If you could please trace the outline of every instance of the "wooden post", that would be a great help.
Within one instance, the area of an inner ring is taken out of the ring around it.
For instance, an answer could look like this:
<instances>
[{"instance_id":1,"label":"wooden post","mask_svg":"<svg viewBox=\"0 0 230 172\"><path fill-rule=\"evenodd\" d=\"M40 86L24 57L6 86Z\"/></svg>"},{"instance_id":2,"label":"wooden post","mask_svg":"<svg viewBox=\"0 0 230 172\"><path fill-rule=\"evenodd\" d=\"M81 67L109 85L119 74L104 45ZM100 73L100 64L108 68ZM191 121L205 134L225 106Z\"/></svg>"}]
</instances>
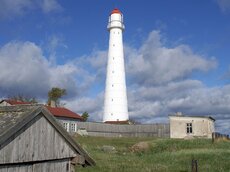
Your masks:
<instances>
[{"instance_id":1,"label":"wooden post","mask_svg":"<svg viewBox=\"0 0 230 172\"><path fill-rule=\"evenodd\" d=\"M193 159L192 162L192 172L198 172L198 161Z\"/></svg>"},{"instance_id":2,"label":"wooden post","mask_svg":"<svg viewBox=\"0 0 230 172\"><path fill-rule=\"evenodd\" d=\"M212 143L216 142L215 141L215 133L213 131L212 136Z\"/></svg>"}]
</instances>

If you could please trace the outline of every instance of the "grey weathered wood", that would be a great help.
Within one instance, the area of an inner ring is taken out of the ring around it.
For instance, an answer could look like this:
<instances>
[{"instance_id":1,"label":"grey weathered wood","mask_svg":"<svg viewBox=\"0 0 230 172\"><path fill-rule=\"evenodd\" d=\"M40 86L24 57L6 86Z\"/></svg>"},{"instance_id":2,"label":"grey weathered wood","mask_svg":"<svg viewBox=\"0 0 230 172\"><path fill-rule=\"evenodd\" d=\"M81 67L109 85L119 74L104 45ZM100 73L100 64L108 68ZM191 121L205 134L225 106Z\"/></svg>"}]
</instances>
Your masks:
<instances>
[{"instance_id":1,"label":"grey weathered wood","mask_svg":"<svg viewBox=\"0 0 230 172\"><path fill-rule=\"evenodd\" d=\"M51 161L31 164L27 164L13 165L0 166L0 172L67 172L67 170L66 166L68 165L70 168L70 159L63 159L61 160Z\"/></svg>"},{"instance_id":2,"label":"grey weathered wood","mask_svg":"<svg viewBox=\"0 0 230 172\"><path fill-rule=\"evenodd\" d=\"M107 124L103 123L87 122L77 122L78 129L82 128L86 129L89 135L94 136L113 137L121 137L119 136L128 137L164 137L168 138L169 136L169 124L153 124L125 125Z\"/></svg>"},{"instance_id":3,"label":"grey weathered wood","mask_svg":"<svg viewBox=\"0 0 230 172\"><path fill-rule=\"evenodd\" d=\"M0 140L0 172L42 172L46 171L65 172L71 172L75 169L71 169L71 160L77 155L81 155L84 157L84 161L76 161L76 163L87 165L93 165L96 163L88 155L68 134L59 124L51 114L43 107L36 107L32 108L24 106L24 107L0 108L0 122L4 123L3 128L1 125Z\"/></svg>"},{"instance_id":4,"label":"grey weathered wood","mask_svg":"<svg viewBox=\"0 0 230 172\"><path fill-rule=\"evenodd\" d=\"M15 135L15 139L11 141L4 147L0 151L0 164L7 163L11 163L27 161L33 161L53 159L60 159L69 157L73 157L77 155L75 151L70 147L64 139L51 125L43 116L39 115L32 121L28 124L26 130L19 132Z\"/></svg>"}]
</instances>

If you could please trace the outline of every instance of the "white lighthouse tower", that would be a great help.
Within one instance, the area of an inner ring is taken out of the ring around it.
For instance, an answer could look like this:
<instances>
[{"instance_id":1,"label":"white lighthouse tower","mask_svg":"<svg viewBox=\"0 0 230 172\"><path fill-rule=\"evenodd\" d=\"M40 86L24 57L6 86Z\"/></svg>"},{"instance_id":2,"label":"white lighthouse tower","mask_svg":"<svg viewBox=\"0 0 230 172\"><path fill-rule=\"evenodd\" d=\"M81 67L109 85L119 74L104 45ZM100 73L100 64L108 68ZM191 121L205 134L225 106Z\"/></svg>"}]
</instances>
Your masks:
<instances>
[{"instance_id":1,"label":"white lighthouse tower","mask_svg":"<svg viewBox=\"0 0 230 172\"><path fill-rule=\"evenodd\" d=\"M107 28L110 33L107 68L106 86L105 90L104 111L103 122L121 122L128 121L128 111L127 100L126 85L125 76L124 57L123 46L122 35L124 28L123 20L123 16L121 12L117 9L114 9L111 13L109 17L109 22Z\"/></svg>"}]
</instances>

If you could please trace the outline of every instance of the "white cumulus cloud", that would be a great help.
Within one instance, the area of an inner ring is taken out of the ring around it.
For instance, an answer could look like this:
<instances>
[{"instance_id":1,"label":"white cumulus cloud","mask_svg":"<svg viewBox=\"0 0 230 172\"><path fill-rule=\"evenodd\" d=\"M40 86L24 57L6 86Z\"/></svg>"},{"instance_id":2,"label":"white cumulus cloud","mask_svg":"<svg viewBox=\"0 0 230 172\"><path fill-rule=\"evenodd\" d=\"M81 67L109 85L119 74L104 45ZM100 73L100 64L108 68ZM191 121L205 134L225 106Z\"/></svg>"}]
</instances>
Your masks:
<instances>
[{"instance_id":1,"label":"white cumulus cloud","mask_svg":"<svg viewBox=\"0 0 230 172\"><path fill-rule=\"evenodd\" d=\"M211 69L216 67L217 64L215 60L206 59L201 55L194 53L189 46L185 45L180 45L176 47L170 48L165 47L162 43L160 33L157 31L152 31L148 38L138 50L134 50L130 48L127 49L127 56L128 60L127 65L127 71L130 76L134 78L135 82L139 84L149 84L154 85L167 83L168 82L187 78L195 71L207 71Z\"/></svg>"},{"instance_id":2,"label":"white cumulus cloud","mask_svg":"<svg viewBox=\"0 0 230 172\"><path fill-rule=\"evenodd\" d=\"M104 93L100 93L95 97L84 97L76 98L71 100L65 101L67 107L71 109L80 114L81 114L84 112L88 112L90 120L95 121L102 121L103 115L103 109Z\"/></svg>"},{"instance_id":3,"label":"white cumulus cloud","mask_svg":"<svg viewBox=\"0 0 230 172\"><path fill-rule=\"evenodd\" d=\"M0 48L0 67L2 71L0 74L0 92L1 96L9 96L16 95L20 94L29 96L33 96L42 98L46 97L48 90L52 87L59 87L67 89L70 93L69 95L73 96L77 94L78 88L80 88L81 84L77 85L77 81L74 79L77 74L81 75L80 70L76 66L71 63L67 63L63 65L52 65L43 54L42 48L31 42L10 42Z\"/></svg>"}]
</instances>

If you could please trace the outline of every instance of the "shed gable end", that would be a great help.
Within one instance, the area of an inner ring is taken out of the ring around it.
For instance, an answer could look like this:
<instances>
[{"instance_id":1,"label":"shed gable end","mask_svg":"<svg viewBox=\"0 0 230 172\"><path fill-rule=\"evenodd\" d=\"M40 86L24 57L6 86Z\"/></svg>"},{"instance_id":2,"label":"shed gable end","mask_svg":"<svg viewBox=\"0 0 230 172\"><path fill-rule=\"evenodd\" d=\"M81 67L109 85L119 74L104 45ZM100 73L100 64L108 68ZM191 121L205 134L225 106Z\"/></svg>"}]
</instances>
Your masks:
<instances>
[{"instance_id":1,"label":"shed gable end","mask_svg":"<svg viewBox=\"0 0 230 172\"><path fill-rule=\"evenodd\" d=\"M46 160L59 159L75 157L77 154L73 149L66 141L63 137L43 115L39 113L36 117L20 130L14 134L14 136L9 139L2 145L0 145L0 164L7 163L16 163L34 161L41 161Z\"/></svg>"}]
</instances>

